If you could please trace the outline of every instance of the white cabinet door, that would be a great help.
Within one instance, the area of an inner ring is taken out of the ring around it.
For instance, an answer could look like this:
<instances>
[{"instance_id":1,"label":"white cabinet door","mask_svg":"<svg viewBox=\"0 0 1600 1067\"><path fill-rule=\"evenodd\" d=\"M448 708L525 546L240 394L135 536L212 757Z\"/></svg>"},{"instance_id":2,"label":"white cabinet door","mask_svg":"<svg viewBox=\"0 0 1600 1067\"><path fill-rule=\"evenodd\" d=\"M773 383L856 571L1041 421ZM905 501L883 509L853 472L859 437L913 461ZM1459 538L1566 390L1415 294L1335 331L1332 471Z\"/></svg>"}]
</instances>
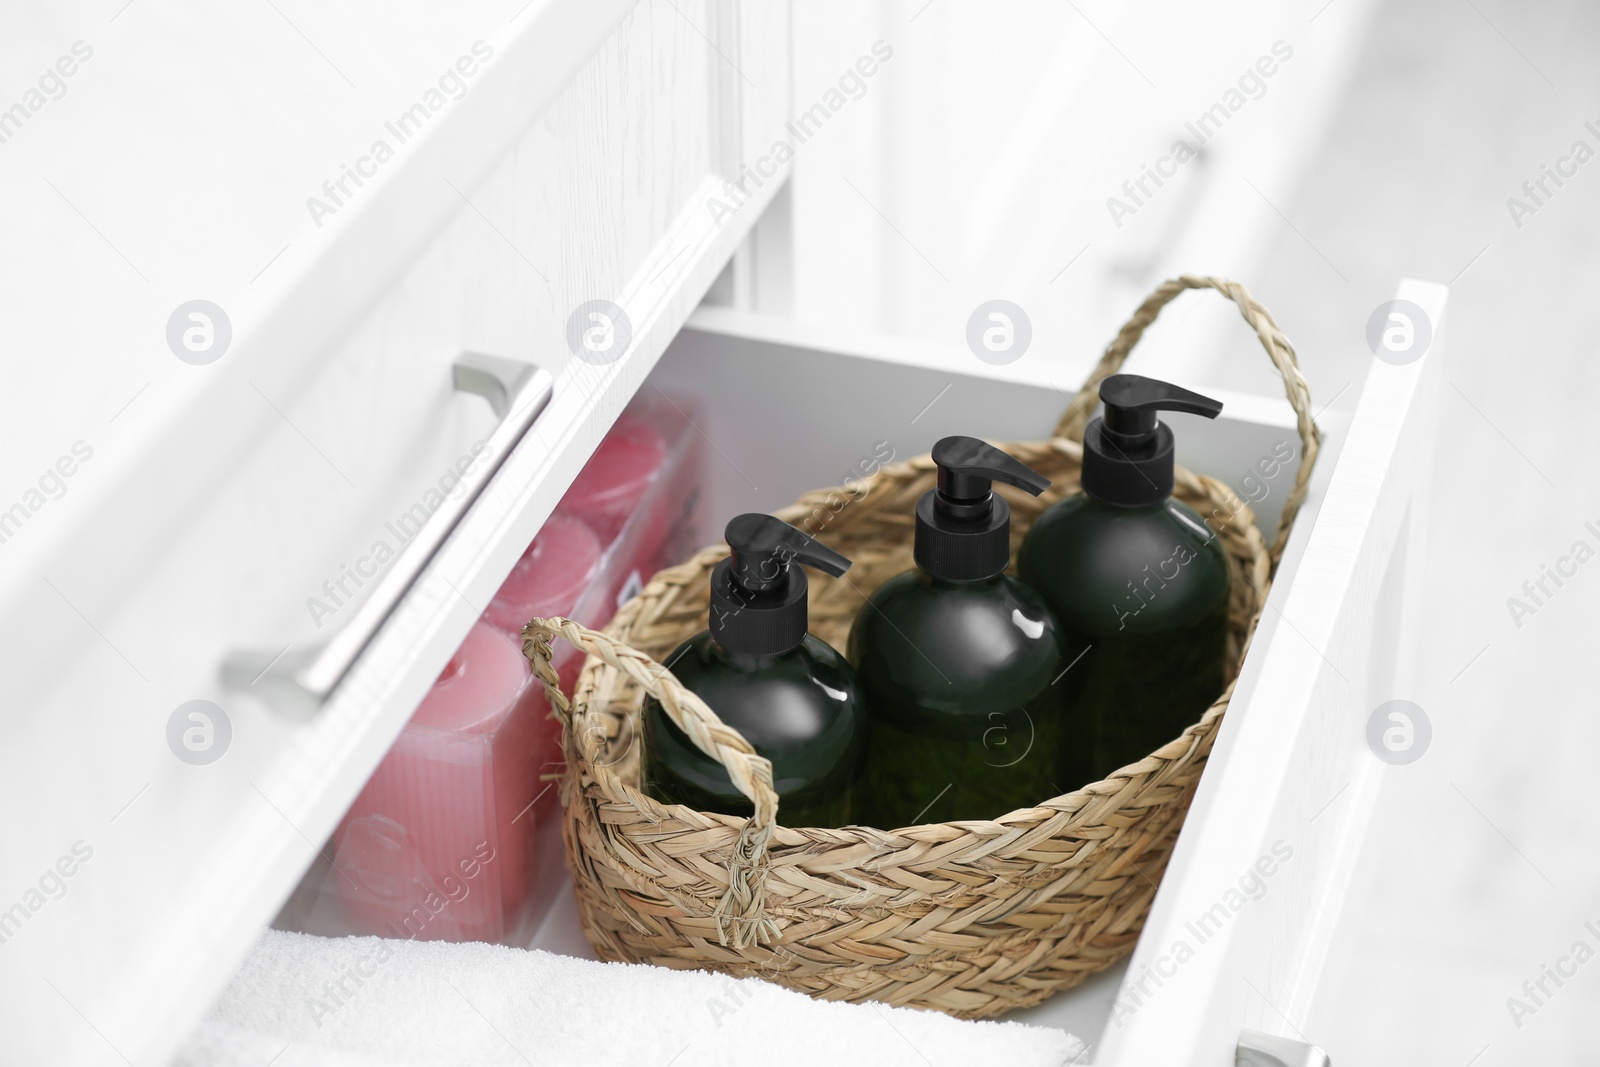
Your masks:
<instances>
[{"instance_id":1,"label":"white cabinet door","mask_svg":"<svg viewBox=\"0 0 1600 1067\"><path fill-rule=\"evenodd\" d=\"M959 342L968 318L981 303L1003 297L1031 316L1034 346L1057 354L1064 381L1079 381L1124 313L1166 276L1196 271L1244 279L1258 277L1263 254L1296 217L1291 194L1314 153L1362 47L1374 0L1296 5L1264 0L1202 5L1174 0L881 5L816 0L796 8L796 113L845 88L848 101L800 151L793 193L794 256L786 270L766 272L777 292L759 283L754 308L942 344ZM1216 302L1169 310L1185 329L1152 331L1140 361L1146 373L1208 381L1215 338L1234 337L1231 310ZM869 79L848 78L853 63L877 49L893 53ZM1342 284L1336 271L1308 252L1310 284ZM850 269L838 270L840 248L848 248Z\"/></svg>"},{"instance_id":2,"label":"white cabinet door","mask_svg":"<svg viewBox=\"0 0 1600 1067\"><path fill-rule=\"evenodd\" d=\"M270 920L484 604L786 174L777 169L730 215L708 207L787 118L787 5L716 0L538 0L522 3L201 6L146 0L80 28L67 13L0 15L0 53L24 70L45 69L86 41L67 92L6 134L0 192L19 205L0 266L8 349L0 540L0 633L9 684L0 761L0 802L10 814L0 855L0 1062L161 1064ZM361 604L386 562L374 548L415 539L402 516L446 515L456 482L500 421L488 403L453 387L452 364L469 351L539 366L552 386L529 431L494 443L495 474L392 610L364 620ZM254 687L224 688L219 667L237 649L260 649L283 664L345 632L360 654L310 719L285 716ZM590 299L619 304L631 322L630 345L569 345L569 320ZM178 709L199 699L221 710L196 720Z\"/></svg>"}]
</instances>

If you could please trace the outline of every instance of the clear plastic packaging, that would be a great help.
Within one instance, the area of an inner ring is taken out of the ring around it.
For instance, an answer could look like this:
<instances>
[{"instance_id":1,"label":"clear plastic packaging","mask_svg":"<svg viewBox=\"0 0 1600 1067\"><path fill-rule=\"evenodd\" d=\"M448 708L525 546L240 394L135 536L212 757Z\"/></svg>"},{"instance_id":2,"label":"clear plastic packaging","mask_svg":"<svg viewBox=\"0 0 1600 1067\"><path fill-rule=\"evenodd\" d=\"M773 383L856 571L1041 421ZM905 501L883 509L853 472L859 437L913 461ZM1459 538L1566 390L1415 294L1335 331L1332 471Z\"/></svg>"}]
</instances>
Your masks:
<instances>
[{"instance_id":1,"label":"clear plastic packaging","mask_svg":"<svg viewBox=\"0 0 1600 1067\"><path fill-rule=\"evenodd\" d=\"M554 784L545 777L560 770L559 727L520 649L520 628L529 617L563 615L601 628L651 574L692 551L692 518L698 495L700 451L687 400L651 394L630 405L525 553L382 761L274 924L327 936L366 934L424 940L528 942L548 908L563 860ZM582 662L571 649L555 663L564 687L570 692Z\"/></svg>"}]
</instances>

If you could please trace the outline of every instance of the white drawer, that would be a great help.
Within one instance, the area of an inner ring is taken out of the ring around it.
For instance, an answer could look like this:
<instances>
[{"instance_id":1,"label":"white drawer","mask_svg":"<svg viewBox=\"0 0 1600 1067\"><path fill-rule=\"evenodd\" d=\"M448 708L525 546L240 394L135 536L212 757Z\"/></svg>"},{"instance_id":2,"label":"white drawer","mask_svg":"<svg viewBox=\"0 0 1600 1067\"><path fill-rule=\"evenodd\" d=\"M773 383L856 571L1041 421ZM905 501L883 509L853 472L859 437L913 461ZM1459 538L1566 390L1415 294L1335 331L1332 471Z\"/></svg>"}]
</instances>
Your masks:
<instances>
[{"instance_id":1,"label":"white drawer","mask_svg":"<svg viewBox=\"0 0 1600 1067\"><path fill-rule=\"evenodd\" d=\"M782 173L730 218L715 218L704 203L787 118L787 6L716 0L484 3L361 31L374 9L304 27L339 60L348 47L425 55L420 82L354 90L348 121L294 125L289 116L321 101L276 95L299 76L341 81L268 5L266 22L154 0L123 14L64 103L9 144L0 191L48 178L143 268L144 283L68 208L11 236L1 273L31 303L7 311L8 344L47 354L0 403L19 453L84 437L91 450L59 502L49 501L0 544L0 636L10 681L0 759L0 804L8 813L0 876L0 1063L162 1063L268 923L506 573L748 230ZM360 615L352 570L372 574L375 543L400 548L399 522L487 438L498 420L482 399L452 389L451 363L474 350L539 365L554 379L551 398L456 529L368 641L325 705L307 721L284 716L258 696L223 686L219 667L238 648L296 656ZM233 116L208 144L242 171L202 191L170 178L175 157L144 141L110 165L68 159L64 146L140 131L104 128L142 98L152 113L176 107L151 137L272 99L282 106L253 130ZM332 218L313 224L303 203L324 175L404 111L479 37L493 56ZM166 319L180 301L203 294L227 309L232 345L205 366L180 361L166 346ZM139 257L133 238L193 214L235 225L201 272ZM576 359L566 340L569 314L594 297L626 307L634 343L614 361ZM169 719L194 699L223 707L232 735L216 763L185 763L169 745ZM261 35L254 64L188 64L189 32ZM35 463L7 456L0 468L34 481L56 455ZM258 239L264 251L248 272L222 261ZM277 138L276 168L242 163ZM168 100L161 78L182 73L186 86ZM93 316L75 306L99 284ZM55 864L74 869L57 896Z\"/></svg>"},{"instance_id":2,"label":"white drawer","mask_svg":"<svg viewBox=\"0 0 1600 1067\"><path fill-rule=\"evenodd\" d=\"M1092 1044L1096 1064L1233 1064L1242 1030L1336 1046L1339 1033L1305 1033L1318 1006L1318 982L1386 765L1367 746L1368 717L1380 703L1408 693L1412 618L1442 350L1444 287L1406 282L1399 294L1424 308L1436 330L1429 354L1403 367L1374 360L1361 393L1318 414L1325 446L1213 753L1139 945L1130 962L1012 1018L1068 1029ZM657 365L645 388L693 390L701 399L707 470L701 540L713 544L727 515L784 506L805 491L860 475L863 462L925 453L940 436L960 432L1004 441L1045 437L1067 402L1044 367L987 368L963 350L952 354L899 340L843 335L741 312L703 307ZM1175 415L1182 463L1235 485L1286 440L1298 447L1292 412L1284 400L1218 392L1226 410L1216 422ZM588 956L570 900L547 919L535 947ZM1269 538L1294 473L1288 467L1266 482L1256 515ZM1242 324L1233 345L1214 359L1263 359Z\"/></svg>"},{"instance_id":3,"label":"white drawer","mask_svg":"<svg viewBox=\"0 0 1600 1067\"><path fill-rule=\"evenodd\" d=\"M1129 309L1164 277L1190 270L1257 280L1267 251L1296 214L1289 196L1315 156L1379 5L1371 0L1302 8L1270 0L1239 0L1223 5L1161 0L1132 5L1112 0L1076 0L1071 4L914 5L908 14L887 5L817 1L796 10L796 111L818 99L832 75L878 38L896 51L848 116L804 148L793 193L793 266L767 286L758 279L754 307L937 343L959 335L974 307L997 296L1018 303L1030 317L1035 345L1055 345L1059 383L1076 383ZM1179 342L1157 329L1141 343L1143 372L1213 384L1221 370L1205 365L1236 323L1220 300L1170 308L1162 318L1184 324ZM1314 285L1341 282L1335 271L1316 259L1305 275ZM853 270L835 269L840 247L849 247Z\"/></svg>"},{"instance_id":4,"label":"white drawer","mask_svg":"<svg viewBox=\"0 0 1600 1067\"><path fill-rule=\"evenodd\" d=\"M1407 545L1420 534L1439 340L1428 358L1403 367L1374 362L1363 392L1319 416L1326 436L1324 455L1199 794L1133 961L1016 1017L1068 1029L1097 1045L1098 1063L1231 1063L1241 1029L1296 1033L1316 1006L1316 984L1382 767L1365 749L1366 714L1379 701L1404 690ZM150 825L116 830L171 850L183 825L223 835L153 859L97 843L63 898L6 945L0 967L49 1025L14 1027L6 1040L59 1040L77 1025L92 1037L78 1063L113 1059L98 1035L107 1009L144 1010L148 1028L115 1033L169 1046L213 993L291 886L475 611L450 586L490 589L570 477L544 472L517 490L515 467L496 476L474 514L501 514L493 534L473 525L474 541L454 537L400 612L423 635L369 650L356 670L378 665L408 679L385 690L358 672L312 722L297 723L258 709L238 713L230 758L191 775L150 785L179 794L136 797L117 828L149 801ZM641 387L691 391L701 400L706 463L702 540L714 541L727 514L783 506L807 489L842 481L865 459L915 455L957 430L1003 440L1043 436L1066 401L1044 367L979 365L971 356L892 339L837 336L782 320L705 307L696 312ZM1224 394L1225 415L1214 423L1180 417L1185 463L1233 482L1294 434L1292 415L1280 400ZM1202 945L1189 930L1281 839L1294 851L1264 883L1267 891L1215 925ZM76 1017L47 1019L52 1004L23 986L44 950L71 953L79 971L51 961L45 977L74 983ZM535 947L586 956L572 907L559 906L546 922ZM1197 950L1150 995L1137 981L1185 938ZM115 875L159 869L186 878L120 901L111 892L138 893ZM140 977L120 995L83 996L96 967ZM1443 288L1413 284L1401 292L1442 323ZM182 974L191 1003L178 1005L147 976ZM1289 475L1282 471L1257 510L1270 529ZM103 954L84 938L109 931L122 948ZM142 914L146 927L111 929L128 914ZM305 791L277 798L267 791L288 781ZM230 630L206 648L219 656L235 637ZM1261 358L1243 339L1234 358ZM110 775L124 771L107 758L99 769Z\"/></svg>"}]
</instances>

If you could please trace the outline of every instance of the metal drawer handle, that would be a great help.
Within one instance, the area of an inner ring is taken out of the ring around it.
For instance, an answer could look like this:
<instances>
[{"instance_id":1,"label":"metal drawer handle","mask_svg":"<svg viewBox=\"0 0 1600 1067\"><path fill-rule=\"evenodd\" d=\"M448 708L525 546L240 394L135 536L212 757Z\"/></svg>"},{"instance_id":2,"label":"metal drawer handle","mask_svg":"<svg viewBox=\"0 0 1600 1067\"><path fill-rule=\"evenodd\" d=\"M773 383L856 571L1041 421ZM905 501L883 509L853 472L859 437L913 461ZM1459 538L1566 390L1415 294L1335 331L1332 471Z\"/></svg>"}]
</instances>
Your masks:
<instances>
[{"instance_id":1,"label":"metal drawer handle","mask_svg":"<svg viewBox=\"0 0 1600 1067\"><path fill-rule=\"evenodd\" d=\"M402 550L345 626L323 644L276 653L241 649L228 655L222 665L222 679L227 688L259 692L275 710L296 718L309 718L318 712L520 440L547 405L552 395L553 379L546 370L526 362L466 352L453 365L453 387L485 397L501 421L487 440L485 463L460 477L464 492L443 502Z\"/></svg>"},{"instance_id":2,"label":"metal drawer handle","mask_svg":"<svg viewBox=\"0 0 1600 1067\"><path fill-rule=\"evenodd\" d=\"M1331 1067L1331 1059L1323 1050L1308 1043L1258 1031L1242 1030L1236 1052L1235 1067Z\"/></svg>"}]
</instances>

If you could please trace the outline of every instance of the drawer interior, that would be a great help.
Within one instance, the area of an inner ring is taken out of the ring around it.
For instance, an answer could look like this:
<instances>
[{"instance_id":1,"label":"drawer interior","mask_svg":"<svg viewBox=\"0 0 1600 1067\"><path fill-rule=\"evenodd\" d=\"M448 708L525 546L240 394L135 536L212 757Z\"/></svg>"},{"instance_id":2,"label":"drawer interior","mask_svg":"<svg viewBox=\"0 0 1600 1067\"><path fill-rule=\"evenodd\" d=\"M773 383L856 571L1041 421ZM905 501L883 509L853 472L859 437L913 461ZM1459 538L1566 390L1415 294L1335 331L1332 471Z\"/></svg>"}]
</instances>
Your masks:
<instances>
[{"instance_id":1,"label":"drawer interior","mask_svg":"<svg viewBox=\"0 0 1600 1067\"><path fill-rule=\"evenodd\" d=\"M863 477L884 463L925 454L940 437L961 432L1000 441L1046 438L1076 390L1076 383L1051 381L1051 367L1004 376L967 353L932 353L894 338L829 335L791 320L703 306L664 354L641 390L696 397L695 426L703 438L701 499L695 511L696 544L716 544L727 519L741 511L776 511L807 491ZM1172 418L1183 464L1226 482L1255 508L1258 524L1270 538L1293 477L1293 466L1283 464L1268 478L1256 464L1288 444L1300 450L1292 413L1283 399L1221 393L1225 414L1214 422L1180 414ZM1039 1006L1012 1014L1009 1019L1066 1029L1093 1047L1106 1029L1126 965L1125 961ZM564 887L531 947L592 959L569 887Z\"/></svg>"},{"instance_id":2,"label":"drawer interior","mask_svg":"<svg viewBox=\"0 0 1600 1067\"><path fill-rule=\"evenodd\" d=\"M699 543L716 543L727 518L746 510L769 511L788 505L804 492L861 478L878 464L925 454L941 436L965 434L1003 442L1044 439L1070 404L1079 384L1041 360L1034 366L991 367L964 350L949 353L898 338L825 332L787 319L702 306L666 352L643 387L695 396L701 406L697 424L707 443ZM1213 421L1186 414L1162 414L1175 430L1180 464L1227 483L1254 510L1258 525L1270 539L1293 479L1300 448L1292 411L1282 398L1209 389L1225 406L1221 417ZM1287 447L1293 449L1293 461L1258 466Z\"/></svg>"}]
</instances>

